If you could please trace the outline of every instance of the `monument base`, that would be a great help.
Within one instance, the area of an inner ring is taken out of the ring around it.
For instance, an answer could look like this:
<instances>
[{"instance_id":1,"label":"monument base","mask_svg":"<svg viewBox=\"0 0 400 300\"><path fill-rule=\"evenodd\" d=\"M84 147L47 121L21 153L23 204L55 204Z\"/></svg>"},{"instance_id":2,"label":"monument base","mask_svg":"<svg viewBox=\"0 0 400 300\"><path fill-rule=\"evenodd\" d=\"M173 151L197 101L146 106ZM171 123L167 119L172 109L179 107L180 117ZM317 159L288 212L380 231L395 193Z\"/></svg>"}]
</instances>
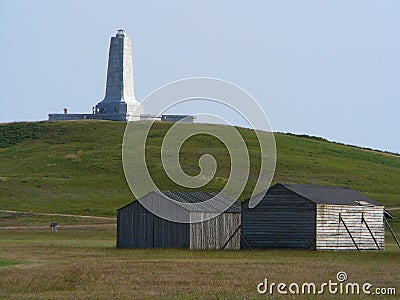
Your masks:
<instances>
[{"instance_id":1,"label":"monument base","mask_svg":"<svg viewBox=\"0 0 400 300\"><path fill-rule=\"evenodd\" d=\"M72 114L65 113L63 114L48 114L48 121L62 121L85 120L100 120L123 121L154 121L175 122L179 122L195 123L195 116L189 115L156 115L146 114L134 115L130 116L126 114Z\"/></svg>"},{"instance_id":2,"label":"monument base","mask_svg":"<svg viewBox=\"0 0 400 300\"><path fill-rule=\"evenodd\" d=\"M127 121L127 115L125 114L49 114L48 116L48 120L51 121L61 121L80 120L102 120L123 121Z\"/></svg>"}]
</instances>

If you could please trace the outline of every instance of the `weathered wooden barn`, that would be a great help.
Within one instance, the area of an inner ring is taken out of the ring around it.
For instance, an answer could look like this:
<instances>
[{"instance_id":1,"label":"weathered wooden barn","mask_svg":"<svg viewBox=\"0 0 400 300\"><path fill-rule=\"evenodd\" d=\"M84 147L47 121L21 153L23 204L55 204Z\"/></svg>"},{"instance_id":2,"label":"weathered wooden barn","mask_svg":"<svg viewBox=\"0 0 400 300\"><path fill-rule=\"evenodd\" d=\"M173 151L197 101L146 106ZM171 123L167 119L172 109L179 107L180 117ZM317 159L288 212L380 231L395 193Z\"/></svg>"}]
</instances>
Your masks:
<instances>
[{"instance_id":1,"label":"weathered wooden barn","mask_svg":"<svg viewBox=\"0 0 400 300\"><path fill-rule=\"evenodd\" d=\"M361 250L383 250L385 233L384 220L384 207L380 204L349 188L341 187L293 184L276 184L270 188L258 205L250 210L248 206L249 199L242 203L241 248L287 248L333 250L348 250L352 249Z\"/></svg>"},{"instance_id":2,"label":"weathered wooden barn","mask_svg":"<svg viewBox=\"0 0 400 300\"><path fill-rule=\"evenodd\" d=\"M240 204L224 195L212 200L216 193L190 192L159 192L153 191L140 199L118 209L117 214L117 247L122 248L178 248L201 249L240 249ZM157 207L161 202L171 213L176 214L188 221L203 220L208 217L216 216L206 221L190 223L179 223L163 219L148 211L141 203ZM235 202L224 212L221 204Z\"/></svg>"}]
</instances>

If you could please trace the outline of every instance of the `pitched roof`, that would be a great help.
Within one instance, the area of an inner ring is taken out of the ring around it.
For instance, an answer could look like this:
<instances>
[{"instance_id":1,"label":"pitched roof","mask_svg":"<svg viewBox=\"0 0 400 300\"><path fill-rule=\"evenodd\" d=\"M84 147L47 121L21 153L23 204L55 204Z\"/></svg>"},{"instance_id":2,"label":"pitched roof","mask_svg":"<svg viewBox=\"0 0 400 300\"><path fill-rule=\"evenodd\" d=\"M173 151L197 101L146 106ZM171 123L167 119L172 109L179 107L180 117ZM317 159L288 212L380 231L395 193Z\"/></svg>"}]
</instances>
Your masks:
<instances>
[{"instance_id":1,"label":"pitched roof","mask_svg":"<svg viewBox=\"0 0 400 300\"><path fill-rule=\"evenodd\" d=\"M378 206L382 206L381 204L363 195L362 194L347 187L331 186L327 186L304 184L276 184L282 186L303 197L317 204L349 205L362 205L366 206L371 205Z\"/></svg>"},{"instance_id":2,"label":"pitched roof","mask_svg":"<svg viewBox=\"0 0 400 300\"><path fill-rule=\"evenodd\" d=\"M235 213L241 213L241 205L230 197L224 194L220 194L216 199L209 200L219 194L210 192L191 192L169 191L153 191L143 197L146 197L152 193L156 193L160 195L166 196L167 201L167 197L177 202L178 205L192 212L203 212L218 213L222 212ZM136 200L116 210L120 210L130 205L139 202ZM229 206L226 210L224 209Z\"/></svg>"},{"instance_id":3,"label":"pitched roof","mask_svg":"<svg viewBox=\"0 0 400 300\"><path fill-rule=\"evenodd\" d=\"M235 201L227 195L221 194L214 199L209 200L219 194L211 192L191 192L169 191L162 191L162 195L163 194L172 199L178 202L182 206L191 211L202 212L224 212L225 207L234 202L225 212L237 213L241 213L241 205L236 201Z\"/></svg>"}]
</instances>

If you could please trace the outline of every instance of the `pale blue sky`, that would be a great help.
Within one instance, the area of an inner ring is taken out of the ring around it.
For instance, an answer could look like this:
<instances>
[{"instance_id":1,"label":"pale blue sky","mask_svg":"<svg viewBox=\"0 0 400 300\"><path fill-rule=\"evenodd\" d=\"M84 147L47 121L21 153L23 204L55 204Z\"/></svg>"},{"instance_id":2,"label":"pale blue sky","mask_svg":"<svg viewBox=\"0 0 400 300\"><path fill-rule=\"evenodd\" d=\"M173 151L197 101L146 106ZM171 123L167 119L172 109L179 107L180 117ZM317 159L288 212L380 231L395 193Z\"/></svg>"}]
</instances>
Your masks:
<instances>
[{"instance_id":1,"label":"pale blue sky","mask_svg":"<svg viewBox=\"0 0 400 300\"><path fill-rule=\"evenodd\" d=\"M258 100L268 116L275 131L279 131L317 135L336 141L386 150L400 152L399 126L400 94L400 1L393 0L271 1L35 1L0 1L0 67L1 101L0 122L44 120L49 112L61 112L64 106L71 112L90 112L93 105L102 100L104 95L109 38L120 28L124 28L132 40L134 57L136 98L140 100L153 90L171 81L194 76L210 76L230 81L244 88Z\"/></svg>"}]
</instances>

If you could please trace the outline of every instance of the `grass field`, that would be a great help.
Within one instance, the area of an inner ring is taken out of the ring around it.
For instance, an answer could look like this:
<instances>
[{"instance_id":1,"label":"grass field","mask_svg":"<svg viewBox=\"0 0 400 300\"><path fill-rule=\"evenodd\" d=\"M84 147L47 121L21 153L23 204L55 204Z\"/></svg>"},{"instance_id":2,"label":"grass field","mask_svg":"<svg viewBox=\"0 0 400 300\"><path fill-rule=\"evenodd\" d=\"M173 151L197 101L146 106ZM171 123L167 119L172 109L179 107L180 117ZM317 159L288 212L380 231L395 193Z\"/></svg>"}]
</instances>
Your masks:
<instances>
[{"instance_id":1,"label":"grass field","mask_svg":"<svg viewBox=\"0 0 400 300\"><path fill-rule=\"evenodd\" d=\"M0 214L0 299L238 299L263 299L271 296L257 294L256 285L266 277L273 282L297 283L312 282L318 284L336 279L338 271L346 271L349 282L370 282L375 287L394 287L400 293L400 252L391 236L387 233L385 251L351 252L268 250L212 251L193 251L172 249L124 250L115 248L116 238L115 209L133 200L124 178L121 159L121 144L125 124L117 122L40 122L0 124ZM274 182L308 183L349 186L386 205L396 217L390 223L399 236L400 234L400 196L400 155L373 151L334 143L318 138L285 134L276 134L278 162ZM183 145L181 155L184 170L192 174L198 172L197 158L206 153L213 153L218 163L217 178L204 188L211 191L220 190L230 166L226 150L219 141L199 134ZM162 137L171 124L159 122L151 132L148 143L150 171L161 189L173 190L175 186L167 178L158 161ZM253 132L246 129L239 129L247 144L252 159L252 171L248 188L241 198L246 198L256 176L258 150ZM72 214L106 218L94 218L39 214L36 213ZM59 232L51 233L48 225L54 221L59 223ZM272 299L293 299L293 295L280 296L275 293ZM373 295L372 299L396 299L396 296L381 296ZM315 296L300 295L295 299L315 299ZM361 298L350 295L336 298L354 299ZM327 299L332 297L326 293L318 299ZM12 209L21 212L5 212Z\"/></svg>"},{"instance_id":2,"label":"grass field","mask_svg":"<svg viewBox=\"0 0 400 300\"><path fill-rule=\"evenodd\" d=\"M167 249L139 250L123 250L115 248L115 225L107 228L95 229L65 229L53 234L48 230L31 231L27 230L7 231L0 230L0 298L9 299L158 299L240 299L267 298L267 295L259 296L256 289L257 284L267 277L270 281L292 283L314 282L318 284L336 279L337 272L342 271L347 273L349 282L370 282L375 287L395 287L399 292L400 286L400 259L399 250L388 239L387 250L382 252L342 252L273 250L265 251L250 250L246 251L196 251ZM292 299L287 295L274 295L273 299ZM395 296L376 297L372 299L395 299ZM314 299L315 295L307 297L301 294L298 299ZM330 294L317 296L321 299L329 299ZM351 295L344 299L355 299Z\"/></svg>"}]
</instances>

